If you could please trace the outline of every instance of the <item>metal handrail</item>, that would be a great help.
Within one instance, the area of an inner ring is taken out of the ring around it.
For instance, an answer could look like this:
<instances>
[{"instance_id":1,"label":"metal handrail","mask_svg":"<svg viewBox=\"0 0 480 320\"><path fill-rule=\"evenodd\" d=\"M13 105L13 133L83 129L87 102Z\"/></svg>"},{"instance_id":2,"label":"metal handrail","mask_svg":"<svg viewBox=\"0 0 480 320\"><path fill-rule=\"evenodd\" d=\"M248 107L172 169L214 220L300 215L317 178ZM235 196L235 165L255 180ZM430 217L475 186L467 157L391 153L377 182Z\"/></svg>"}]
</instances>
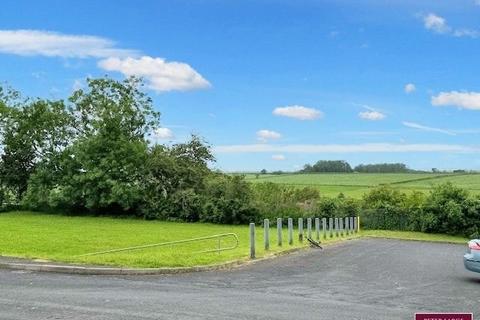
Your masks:
<instances>
[{"instance_id":1,"label":"metal handrail","mask_svg":"<svg viewBox=\"0 0 480 320\"><path fill-rule=\"evenodd\" d=\"M201 237L167 242L138 246L123 248L115 249L84 254L77 256L80 257L99 255L120 252L138 250L155 247L167 246L172 245L176 245L190 242L214 239L218 238L219 243L219 247L217 249L213 249L195 252L193 253L202 253L219 252L223 251L236 249L239 245L239 241L238 236L234 233L226 233L222 234L218 234L210 236ZM235 241L234 245L222 248L220 246L220 242L221 238L225 238L228 237L232 237Z\"/></svg>"}]
</instances>

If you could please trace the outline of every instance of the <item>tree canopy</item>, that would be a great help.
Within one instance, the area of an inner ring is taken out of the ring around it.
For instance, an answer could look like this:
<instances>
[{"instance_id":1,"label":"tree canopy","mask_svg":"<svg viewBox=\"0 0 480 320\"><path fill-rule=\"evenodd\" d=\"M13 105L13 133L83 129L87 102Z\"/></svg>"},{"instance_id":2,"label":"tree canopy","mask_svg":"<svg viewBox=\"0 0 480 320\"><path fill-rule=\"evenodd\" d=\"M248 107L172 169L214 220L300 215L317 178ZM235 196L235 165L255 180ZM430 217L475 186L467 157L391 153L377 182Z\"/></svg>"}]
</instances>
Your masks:
<instances>
[{"instance_id":1,"label":"tree canopy","mask_svg":"<svg viewBox=\"0 0 480 320\"><path fill-rule=\"evenodd\" d=\"M86 89L76 90L67 100L21 99L19 92L8 89L0 90L0 142L1 146L0 177L1 199L6 198L5 194L13 194L22 206L37 210L50 210L93 214L130 215L153 218L234 223L242 222L254 212L250 199L250 193L242 177L234 178L209 170L209 164L215 161L209 145L200 137L193 135L189 141L168 146L156 143L153 133L160 125L160 113L155 110L152 100L141 89L143 84L139 79L131 78L121 81L105 78L88 80Z\"/></svg>"}]
</instances>

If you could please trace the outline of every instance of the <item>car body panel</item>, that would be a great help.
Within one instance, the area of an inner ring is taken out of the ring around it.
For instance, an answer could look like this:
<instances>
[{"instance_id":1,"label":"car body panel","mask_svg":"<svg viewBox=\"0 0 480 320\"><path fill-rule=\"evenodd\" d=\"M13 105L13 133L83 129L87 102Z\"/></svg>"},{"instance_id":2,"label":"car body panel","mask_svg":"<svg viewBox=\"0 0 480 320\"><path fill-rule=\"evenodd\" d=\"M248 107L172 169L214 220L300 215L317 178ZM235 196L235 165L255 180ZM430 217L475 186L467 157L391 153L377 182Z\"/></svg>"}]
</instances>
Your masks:
<instances>
[{"instance_id":1,"label":"car body panel","mask_svg":"<svg viewBox=\"0 0 480 320\"><path fill-rule=\"evenodd\" d=\"M464 265L466 269L475 272L480 273L480 240L476 239L469 241L468 246L467 252L464 256Z\"/></svg>"}]
</instances>

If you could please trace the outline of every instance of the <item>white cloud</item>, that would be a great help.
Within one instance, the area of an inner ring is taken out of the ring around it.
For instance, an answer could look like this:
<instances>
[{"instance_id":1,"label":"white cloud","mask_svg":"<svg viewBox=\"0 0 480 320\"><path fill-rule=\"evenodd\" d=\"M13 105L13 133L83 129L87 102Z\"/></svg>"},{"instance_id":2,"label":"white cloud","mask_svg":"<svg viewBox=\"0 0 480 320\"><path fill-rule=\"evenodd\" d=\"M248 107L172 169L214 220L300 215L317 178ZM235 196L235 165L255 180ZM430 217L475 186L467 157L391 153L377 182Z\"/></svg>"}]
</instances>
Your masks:
<instances>
[{"instance_id":1,"label":"white cloud","mask_svg":"<svg viewBox=\"0 0 480 320\"><path fill-rule=\"evenodd\" d=\"M477 30L463 28L455 29L449 26L446 19L433 13L429 13L428 15L423 16L423 19L425 28L439 34L447 34L452 35L456 37L467 37L476 38L480 36L480 32Z\"/></svg>"},{"instance_id":2,"label":"white cloud","mask_svg":"<svg viewBox=\"0 0 480 320\"><path fill-rule=\"evenodd\" d=\"M0 52L5 53L27 56L31 56L38 55L50 57L81 58L97 58L134 56L138 54L135 50L121 49L116 47L113 41L105 38L86 35L69 35L53 32L34 30L0 30Z\"/></svg>"},{"instance_id":3,"label":"white cloud","mask_svg":"<svg viewBox=\"0 0 480 320\"><path fill-rule=\"evenodd\" d=\"M452 91L448 92L442 92L436 96L431 96L431 101L432 105L437 106L455 106L462 109L480 110L480 92L465 92Z\"/></svg>"},{"instance_id":4,"label":"white cloud","mask_svg":"<svg viewBox=\"0 0 480 320\"><path fill-rule=\"evenodd\" d=\"M467 37L476 38L480 36L480 32L476 30L470 29L456 29L458 30L454 30L453 35L456 37Z\"/></svg>"},{"instance_id":5,"label":"white cloud","mask_svg":"<svg viewBox=\"0 0 480 320\"><path fill-rule=\"evenodd\" d=\"M398 153L421 152L450 153L480 153L480 147L466 145L446 144L405 144L383 143L368 143L366 144L320 144L298 145L280 145L260 144L238 145L228 145L218 146L214 148L214 152L219 153L309 153L313 154L322 153Z\"/></svg>"},{"instance_id":6,"label":"white cloud","mask_svg":"<svg viewBox=\"0 0 480 320\"><path fill-rule=\"evenodd\" d=\"M0 53L4 53L25 56L38 56L72 58L90 58L103 59L97 64L101 68L108 71L117 71L127 76L135 75L145 78L150 89L160 92L178 90L182 91L209 87L210 83L189 65L181 62L168 62L163 58L144 56L140 57L140 53L135 50L118 48L115 42L109 39L90 35L73 35L37 30L0 30Z\"/></svg>"},{"instance_id":7,"label":"white cloud","mask_svg":"<svg viewBox=\"0 0 480 320\"><path fill-rule=\"evenodd\" d=\"M409 83L405 85L404 89L405 93L409 94L414 92L415 90L416 92L416 87L413 83Z\"/></svg>"},{"instance_id":8,"label":"white cloud","mask_svg":"<svg viewBox=\"0 0 480 320\"><path fill-rule=\"evenodd\" d=\"M446 19L433 13L429 13L429 14L424 16L423 19L425 28L433 31L437 33L447 33L451 31L451 29L447 24Z\"/></svg>"},{"instance_id":9,"label":"white cloud","mask_svg":"<svg viewBox=\"0 0 480 320\"><path fill-rule=\"evenodd\" d=\"M387 116L382 112L374 108L367 105L359 105L368 111L359 112L358 116L362 119L373 121L378 121L383 119Z\"/></svg>"},{"instance_id":10,"label":"white cloud","mask_svg":"<svg viewBox=\"0 0 480 320\"><path fill-rule=\"evenodd\" d=\"M424 131L435 132L451 135L457 135L454 132L449 130L431 127L425 126L417 123L409 122L405 122L405 120L402 124L407 127Z\"/></svg>"},{"instance_id":11,"label":"white cloud","mask_svg":"<svg viewBox=\"0 0 480 320\"><path fill-rule=\"evenodd\" d=\"M297 119L302 120L314 120L323 117L323 113L317 109L296 105L291 105L293 106L279 107L275 108L273 112L274 115L288 117Z\"/></svg>"},{"instance_id":12,"label":"white cloud","mask_svg":"<svg viewBox=\"0 0 480 320\"><path fill-rule=\"evenodd\" d=\"M367 120L374 121L376 121L384 119L386 116L386 115L380 112L376 111L363 111L358 114L360 118Z\"/></svg>"},{"instance_id":13,"label":"white cloud","mask_svg":"<svg viewBox=\"0 0 480 320\"><path fill-rule=\"evenodd\" d=\"M167 128L156 128L154 131L154 136L155 138L164 140L169 139L173 139L174 137L174 135L171 129Z\"/></svg>"},{"instance_id":14,"label":"white cloud","mask_svg":"<svg viewBox=\"0 0 480 320\"><path fill-rule=\"evenodd\" d=\"M268 130L263 129L263 130L256 131L257 139L263 142L270 140L280 139L283 136L279 133L274 131Z\"/></svg>"},{"instance_id":15,"label":"white cloud","mask_svg":"<svg viewBox=\"0 0 480 320\"><path fill-rule=\"evenodd\" d=\"M286 157L284 155L280 154L275 154L277 155L272 155L272 159L277 161L281 161L286 160Z\"/></svg>"},{"instance_id":16,"label":"white cloud","mask_svg":"<svg viewBox=\"0 0 480 320\"><path fill-rule=\"evenodd\" d=\"M153 90L160 92L176 90L182 90L180 91L205 88L210 87L210 83L205 79L188 64L180 62L168 62L161 58L155 58L148 56L144 56L137 59L129 57L125 58L121 58L113 57L102 60L98 63L99 67L108 71L116 71L120 72L126 76L137 76L144 77L147 81L148 86Z\"/></svg>"}]
</instances>

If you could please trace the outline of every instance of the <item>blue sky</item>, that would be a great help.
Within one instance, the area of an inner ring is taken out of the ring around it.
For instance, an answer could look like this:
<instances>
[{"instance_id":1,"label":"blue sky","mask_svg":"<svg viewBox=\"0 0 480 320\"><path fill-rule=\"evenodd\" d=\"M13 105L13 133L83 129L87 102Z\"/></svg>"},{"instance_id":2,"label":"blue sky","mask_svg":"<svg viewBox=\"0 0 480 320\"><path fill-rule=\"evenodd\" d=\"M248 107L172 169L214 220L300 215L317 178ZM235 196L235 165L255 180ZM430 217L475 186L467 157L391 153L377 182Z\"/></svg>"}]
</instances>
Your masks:
<instances>
[{"instance_id":1,"label":"blue sky","mask_svg":"<svg viewBox=\"0 0 480 320\"><path fill-rule=\"evenodd\" d=\"M86 78L108 75L119 80L132 74L144 77L156 107L162 114L162 127L157 130L157 141L164 143L185 141L191 133L202 135L212 146L217 158L216 167L227 171L276 170L295 170L319 159L344 159L355 165L360 163L403 162L416 169L453 169L457 168L480 169L480 83L478 79L480 72L480 0L432 1L137 1L16 1L5 0L0 11L0 79L27 95L48 98L65 98L76 88L83 87Z\"/></svg>"}]
</instances>

